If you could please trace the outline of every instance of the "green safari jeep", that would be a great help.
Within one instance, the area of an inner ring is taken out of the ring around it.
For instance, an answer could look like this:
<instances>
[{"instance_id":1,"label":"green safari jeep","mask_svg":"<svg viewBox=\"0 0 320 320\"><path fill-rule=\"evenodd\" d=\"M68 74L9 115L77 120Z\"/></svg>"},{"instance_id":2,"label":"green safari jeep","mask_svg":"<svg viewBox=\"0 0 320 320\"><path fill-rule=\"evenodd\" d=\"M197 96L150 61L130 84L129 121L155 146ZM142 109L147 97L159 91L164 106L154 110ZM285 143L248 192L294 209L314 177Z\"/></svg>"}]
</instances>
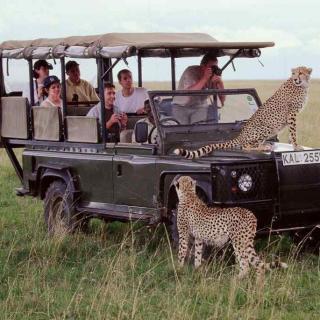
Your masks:
<instances>
[{"instance_id":1,"label":"green safari jeep","mask_svg":"<svg viewBox=\"0 0 320 320\"><path fill-rule=\"evenodd\" d=\"M278 143L275 137L273 152L267 152L236 150L216 151L211 155L195 160L187 160L173 154L176 147L193 148L236 137L244 123L261 104L255 88L190 91L176 90L175 59L186 57L197 57L211 51L220 56L230 57L221 70L234 63L235 58L258 58L262 48L273 46L271 42L220 42L205 34L120 34L116 33L95 36L3 42L0 46L1 144L5 149L21 182L21 187L17 189L17 195L38 197L44 200L44 217L49 232L53 233L62 226L69 232L82 226L92 217L122 221L137 220L155 224L165 220L174 224L177 204L177 197L173 183L180 175L191 175L197 182L197 192L209 205L224 206L242 206L251 209L257 217L259 233L293 231L314 228L320 221L320 151L311 149L295 152L289 144ZM121 60L136 55L138 63L138 85L142 86L142 60L155 57L169 58L171 62L172 90L148 91L149 99L155 123L153 130L157 140L151 142L147 124L137 121L145 116L128 114L128 141L115 143L107 141L108 131L96 121L84 116L91 106L89 101L87 107L74 106L66 101L65 88L65 58L88 58L96 60L100 100L104 106L103 81L113 81L112 69ZM63 93L63 108L47 108L35 107L32 93L30 101L19 92L6 92L4 84L3 59L25 59L29 65L30 93L34 91L32 76L33 59L55 59L60 62ZM183 124L176 111L183 111L183 102L190 101L207 101L207 113L205 117ZM218 108L217 97L220 93L226 96L224 108ZM22 163L16 157L15 148L23 148ZM136 143L129 140L134 130Z\"/></svg>"}]
</instances>

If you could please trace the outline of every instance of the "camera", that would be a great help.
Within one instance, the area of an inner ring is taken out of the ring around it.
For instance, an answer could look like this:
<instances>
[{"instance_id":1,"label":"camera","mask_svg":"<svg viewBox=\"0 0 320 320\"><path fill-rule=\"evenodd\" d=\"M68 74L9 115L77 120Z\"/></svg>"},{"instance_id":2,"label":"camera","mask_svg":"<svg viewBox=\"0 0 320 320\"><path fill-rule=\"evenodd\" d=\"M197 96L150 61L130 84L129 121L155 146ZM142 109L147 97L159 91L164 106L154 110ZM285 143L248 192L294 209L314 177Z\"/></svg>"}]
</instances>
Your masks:
<instances>
[{"instance_id":1,"label":"camera","mask_svg":"<svg viewBox=\"0 0 320 320\"><path fill-rule=\"evenodd\" d=\"M72 102L78 102L79 98L79 96L78 95L74 93L72 97Z\"/></svg>"},{"instance_id":2,"label":"camera","mask_svg":"<svg viewBox=\"0 0 320 320\"><path fill-rule=\"evenodd\" d=\"M218 76L221 76L222 72L222 68L221 70L217 65L213 65L212 67L211 65L212 73Z\"/></svg>"}]
</instances>

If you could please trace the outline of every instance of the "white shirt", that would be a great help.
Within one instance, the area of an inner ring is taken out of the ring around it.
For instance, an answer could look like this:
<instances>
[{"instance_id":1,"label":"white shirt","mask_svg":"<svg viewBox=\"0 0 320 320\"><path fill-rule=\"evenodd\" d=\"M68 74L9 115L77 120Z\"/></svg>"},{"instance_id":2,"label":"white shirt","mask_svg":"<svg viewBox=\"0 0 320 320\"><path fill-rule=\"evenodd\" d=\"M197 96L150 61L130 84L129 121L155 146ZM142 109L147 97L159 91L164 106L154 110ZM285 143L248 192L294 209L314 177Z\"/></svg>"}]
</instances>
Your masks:
<instances>
[{"instance_id":1,"label":"white shirt","mask_svg":"<svg viewBox=\"0 0 320 320\"><path fill-rule=\"evenodd\" d=\"M136 113L136 111L144 106L144 101L149 98L148 97L147 90L144 88L140 87L138 88L134 88L133 92L130 96L126 97L124 97L121 90L116 92L115 101L115 105L119 106L119 110L120 112L131 113Z\"/></svg>"},{"instance_id":2,"label":"white shirt","mask_svg":"<svg viewBox=\"0 0 320 320\"><path fill-rule=\"evenodd\" d=\"M62 105L62 100L60 105L58 105L54 104L49 98L47 98L39 105L42 107L60 107L61 109Z\"/></svg>"},{"instance_id":3,"label":"white shirt","mask_svg":"<svg viewBox=\"0 0 320 320\"><path fill-rule=\"evenodd\" d=\"M201 79L202 75L201 66L197 65L193 65L195 66L190 66L186 68L181 77L179 81L178 88L178 90L186 90L191 86L198 82ZM173 101L175 102L173 103L183 106L196 106L207 105L207 96L199 96L193 95L195 96L175 96ZM204 89L209 87L206 86Z\"/></svg>"}]
</instances>

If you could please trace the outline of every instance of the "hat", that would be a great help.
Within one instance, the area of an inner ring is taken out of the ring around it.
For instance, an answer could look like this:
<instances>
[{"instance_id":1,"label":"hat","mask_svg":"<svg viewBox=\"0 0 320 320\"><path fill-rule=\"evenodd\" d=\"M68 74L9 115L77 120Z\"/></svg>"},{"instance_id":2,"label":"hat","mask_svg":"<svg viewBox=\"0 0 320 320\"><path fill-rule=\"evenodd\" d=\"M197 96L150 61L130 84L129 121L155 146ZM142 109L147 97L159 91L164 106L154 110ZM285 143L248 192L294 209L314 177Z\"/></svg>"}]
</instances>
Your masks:
<instances>
[{"instance_id":1,"label":"hat","mask_svg":"<svg viewBox=\"0 0 320 320\"><path fill-rule=\"evenodd\" d=\"M49 63L45 60L37 60L34 64L34 70L39 70L42 66L47 68L51 70L53 69L53 68L52 64Z\"/></svg>"},{"instance_id":2,"label":"hat","mask_svg":"<svg viewBox=\"0 0 320 320\"><path fill-rule=\"evenodd\" d=\"M48 89L53 83L60 83L60 79L57 76L53 75L51 76L49 76L45 78L43 83L44 87Z\"/></svg>"},{"instance_id":3,"label":"hat","mask_svg":"<svg viewBox=\"0 0 320 320\"><path fill-rule=\"evenodd\" d=\"M67 73L71 68L72 68L76 66L80 66L79 65L76 61L72 60L71 60L67 62L65 66L66 70Z\"/></svg>"}]
</instances>

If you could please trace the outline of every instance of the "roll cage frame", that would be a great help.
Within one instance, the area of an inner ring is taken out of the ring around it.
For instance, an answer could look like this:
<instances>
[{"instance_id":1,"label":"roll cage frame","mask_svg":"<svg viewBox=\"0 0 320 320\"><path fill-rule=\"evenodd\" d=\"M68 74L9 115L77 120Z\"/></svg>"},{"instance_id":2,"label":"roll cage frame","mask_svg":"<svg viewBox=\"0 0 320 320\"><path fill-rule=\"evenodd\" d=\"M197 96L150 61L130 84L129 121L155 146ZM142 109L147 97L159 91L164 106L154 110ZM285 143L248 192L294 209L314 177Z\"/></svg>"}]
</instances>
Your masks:
<instances>
[{"instance_id":1,"label":"roll cage frame","mask_svg":"<svg viewBox=\"0 0 320 320\"><path fill-rule=\"evenodd\" d=\"M97 68L97 73L99 96L101 104L101 113L102 123L106 123L105 122L104 93L103 85L104 81L109 81L113 83L112 69L123 59L127 65L127 62L125 58L117 58L113 63L111 58L101 58L96 58ZM61 57L60 60L61 69L62 97L62 115L64 119L67 114L66 88L65 65L65 57ZM35 104L34 99L33 63L33 59L27 59L29 72L30 105L32 106ZM175 50L170 50L171 84L172 91L176 91L176 70L175 66L176 60ZM143 82L142 71L142 59L143 55L138 52L137 54L138 60L138 86L141 87ZM225 70L228 65L237 57L242 53L244 49L240 49L222 66L221 71ZM105 146L106 141L107 131L105 126L101 126L101 135L102 139L101 144ZM0 69L1 77L3 77L3 59L0 55L0 61L1 67ZM258 58L261 53L258 48L255 54ZM65 136L65 126L63 126L63 136Z\"/></svg>"},{"instance_id":2,"label":"roll cage frame","mask_svg":"<svg viewBox=\"0 0 320 320\"><path fill-rule=\"evenodd\" d=\"M220 42L206 34L160 34L139 34L119 34L115 33L96 36L73 37L62 39L37 39L33 41L12 41L12 43L5 42L0 44L0 97L9 95L5 91L3 61L7 58L7 64L10 59L24 59L28 62L29 78L30 102L28 106L29 130L29 138L25 140L14 138L2 138L1 142L5 148L13 164L19 178L22 179L22 168L12 148L21 146L61 148L73 150L90 148L98 151L106 149L107 131L104 125L100 125L101 140L97 143L69 142L65 141L66 133L66 126L62 125L62 141L55 142L51 141L40 141L32 140L33 125L31 121L31 107L34 103L33 59L59 59L61 67L62 97L62 119L63 123L67 114L65 64L65 57L84 58L95 58L97 66L97 75L102 121L105 122L104 93L104 81L113 82L112 69L122 60L127 64L126 57L137 56L138 80L138 85L142 86L143 81L142 70L142 58L159 57L170 58L171 80L171 89L176 92L176 59L183 57L196 57L212 51L219 56L230 56L229 60L221 67L222 71L231 63L234 69L233 60L238 57L257 58L261 53L260 48L270 47L275 44L271 42L242 43ZM91 53L78 56L72 54L72 46L81 46ZM32 55L33 49L50 48L43 56L38 54ZM99 50L105 50L110 56L99 54ZM12 50L13 55L4 54L5 50ZM62 54L58 52L60 47L65 48ZM115 47L116 54L112 55ZM69 47L71 54L67 53Z\"/></svg>"}]
</instances>

